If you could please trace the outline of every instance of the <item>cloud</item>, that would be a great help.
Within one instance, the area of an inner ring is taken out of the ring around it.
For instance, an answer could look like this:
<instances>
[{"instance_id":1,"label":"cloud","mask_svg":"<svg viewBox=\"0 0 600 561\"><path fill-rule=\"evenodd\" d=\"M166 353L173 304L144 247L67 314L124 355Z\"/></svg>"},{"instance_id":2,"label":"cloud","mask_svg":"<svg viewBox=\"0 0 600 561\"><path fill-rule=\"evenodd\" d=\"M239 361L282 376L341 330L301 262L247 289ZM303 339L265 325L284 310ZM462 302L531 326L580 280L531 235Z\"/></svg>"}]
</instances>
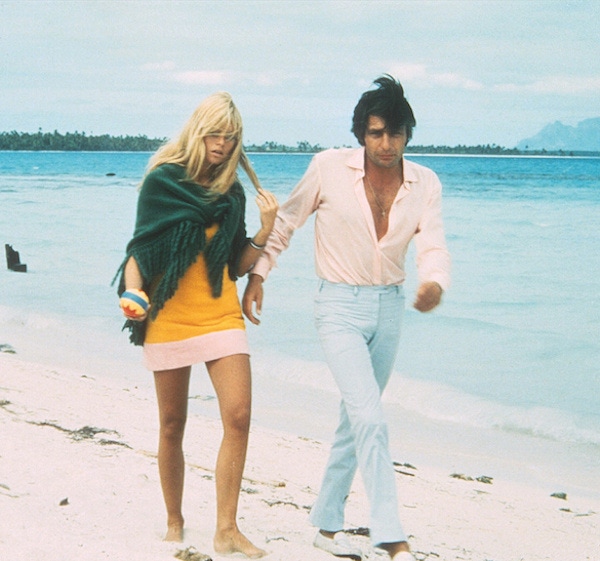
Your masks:
<instances>
[{"instance_id":1,"label":"cloud","mask_svg":"<svg viewBox=\"0 0 600 561\"><path fill-rule=\"evenodd\" d=\"M496 85L493 89L500 92L513 93L525 93L548 94L564 95L593 94L600 94L600 77L555 76L551 76L530 83L522 84L509 83Z\"/></svg>"},{"instance_id":2,"label":"cloud","mask_svg":"<svg viewBox=\"0 0 600 561\"><path fill-rule=\"evenodd\" d=\"M263 86L268 87L276 85L276 80L271 76L265 73L260 73L253 75L246 75L248 79L254 83L259 86Z\"/></svg>"},{"instance_id":3,"label":"cloud","mask_svg":"<svg viewBox=\"0 0 600 561\"><path fill-rule=\"evenodd\" d=\"M496 92L516 94L522 93L533 94L577 95L600 94L600 76L594 76L590 77L557 75L545 77L532 82L522 83L514 83L510 82L492 85L488 85L456 73L447 72L439 73L432 71L425 64L398 63L391 65L390 73L400 79L403 84L407 83L413 86L425 88L434 87L442 87L474 91L482 91L486 90Z\"/></svg>"},{"instance_id":4,"label":"cloud","mask_svg":"<svg viewBox=\"0 0 600 561\"><path fill-rule=\"evenodd\" d=\"M188 85L206 85L215 86L227 83L230 79L229 74L225 71L186 71L172 74L175 81Z\"/></svg>"},{"instance_id":5,"label":"cloud","mask_svg":"<svg viewBox=\"0 0 600 561\"><path fill-rule=\"evenodd\" d=\"M187 85L199 85L218 86L226 84L250 84L262 87L270 87L276 84L277 80L269 74L262 72L257 73L239 72L232 72L223 70L217 71L201 71L193 70L189 71L177 72L172 74L172 78L177 82L183 83Z\"/></svg>"},{"instance_id":6,"label":"cloud","mask_svg":"<svg viewBox=\"0 0 600 561\"><path fill-rule=\"evenodd\" d=\"M147 63L141 66L142 70L147 71L171 71L175 69L176 65L173 61L164 61L160 62Z\"/></svg>"},{"instance_id":7,"label":"cloud","mask_svg":"<svg viewBox=\"0 0 600 561\"><path fill-rule=\"evenodd\" d=\"M434 75L433 78L434 84L457 89L461 89L475 91L484 89L484 85L479 82L454 73L443 73Z\"/></svg>"},{"instance_id":8,"label":"cloud","mask_svg":"<svg viewBox=\"0 0 600 561\"><path fill-rule=\"evenodd\" d=\"M484 85L480 82L461 75L457 73L452 73L448 72L440 73L433 72L424 64L397 63L392 65L391 70L391 74L398 78L403 82L411 83L416 86L423 87L436 87L440 86L455 89L459 89L475 91L484 89Z\"/></svg>"}]
</instances>

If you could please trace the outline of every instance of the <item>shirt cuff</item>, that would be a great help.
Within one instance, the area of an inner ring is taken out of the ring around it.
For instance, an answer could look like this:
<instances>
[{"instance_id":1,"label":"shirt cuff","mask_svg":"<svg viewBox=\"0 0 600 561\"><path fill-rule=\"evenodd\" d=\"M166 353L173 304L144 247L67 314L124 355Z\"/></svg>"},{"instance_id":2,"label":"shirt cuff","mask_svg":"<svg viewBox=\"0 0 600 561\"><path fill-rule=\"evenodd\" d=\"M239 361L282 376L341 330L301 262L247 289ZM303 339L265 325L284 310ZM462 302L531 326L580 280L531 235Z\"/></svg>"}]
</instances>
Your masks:
<instances>
[{"instance_id":1,"label":"shirt cuff","mask_svg":"<svg viewBox=\"0 0 600 561\"><path fill-rule=\"evenodd\" d=\"M252 274L256 274L260 276L265 280L266 280L270 271L270 267L269 260L262 255L257 261L254 266L250 272Z\"/></svg>"}]
</instances>

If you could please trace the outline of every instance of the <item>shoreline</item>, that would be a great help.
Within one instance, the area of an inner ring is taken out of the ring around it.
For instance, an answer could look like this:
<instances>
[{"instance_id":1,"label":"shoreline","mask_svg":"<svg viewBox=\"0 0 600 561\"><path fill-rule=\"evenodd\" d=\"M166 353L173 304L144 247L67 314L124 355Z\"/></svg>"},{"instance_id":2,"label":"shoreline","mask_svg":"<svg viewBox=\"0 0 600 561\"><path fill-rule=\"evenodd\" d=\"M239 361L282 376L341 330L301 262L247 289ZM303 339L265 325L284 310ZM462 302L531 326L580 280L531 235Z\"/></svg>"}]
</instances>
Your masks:
<instances>
[{"instance_id":1,"label":"shoreline","mask_svg":"<svg viewBox=\"0 0 600 561\"><path fill-rule=\"evenodd\" d=\"M11 512L0 529L0 555L18 561L42 556L46 561L70 559L97 560L173 559L177 551L193 547L217 560L226 559L212 552L215 502L213 468L220 439L219 419L195 413L190 414L184 445L187 463L184 502L187 535L183 545L161 542L165 519L155 455L157 432L156 409L152 384L128 380L101 379L80 369L58 369L21 360L17 355L0 352L0 424L4 433L0 459L0 502L3 512ZM404 457L397 460L397 480L401 517L417 560L433 559L474 561L526 559L534 561L566 559L591 560L597 555L600 524L600 500L568 493L564 500L537 486L501 479L494 473L452 473L450 455L446 469L415 462L411 457L413 446L410 442ZM308 511L315 498L328 451L328 442L292 433L272 430L253 422L240 502L239 518L241 528L257 545L271 552L266 559L277 561L324 560L333 558L311 547L315 531L308 522ZM360 478L356 479L348 504L346 528L357 529L368 525L366 501ZM350 536L375 559L386 559L372 550L364 535Z\"/></svg>"},{"instance_id":2,"label":"shoreline","mask_svg":"<svg viewBox=\"0 0 600 561\"><path fill-rule=\"evenodd\" d=\"M410 367L406 377L400 369L394 373L382 399L389 427L390 450L395 461L436 468L446 473L457 472L473 478L485 475L538 489L543 493L561 492L600 502L600 446L589 441L555 439L537 434L545 421L559 422L559 418L534 409L497 410L497 404L473 398L410 376ZM332 438L338 419L339 395L320 352L317 341L308 335L301 342L289 334L277 333L277 328L285 319L268 316L260 328L249 327L248 332L252 350L253 392L252 430L261 428L285 432L326 443ZM108 383L125 384L147 388L152 404L155 399L151 374L141 365L141 349L131 345L121 329L122 321L117 317L93 316L68 319L59 315L41 315L36 312L24 313L19 309L3 308L6 316L0 330L0 342L14 347L18 359L32 363L43 364L59 371L80 372ZM190 414L219 419L218 404L203 365L194 365L190 388ZM413 325L402 343L413 348L421 336ZM309 320L304 320L299 329L306 335L312 327ZM465 416L455 414L464 405ZM514 429L509 427L513 413L515 417Z\"/></svg>"},{"instance_id":3,"label":"shoreline","mask_svg":"<svg viewBox=\"0 0 600 561\"><path fill-rule=\"evenodd\" d=\"M545 152L541 150L512 152L507 148L505 152L496 153L483 151L479 152L462 151L464 152L410 150L405 153L406 157L417 156L452 157L519 158L548 158L571 159L600 159L600 152L596 151L568 150L549 150ZM72 153L95 154L140 154L151 155L156 151L136 150L61 150L9 149L0 149L0 153L48 153L65 154ZM274 151L246 150L247 155L306 156L314 156L321 151ZM335 148L351 148L350 146L332 147ZM322 152L330 148L323 148Z\"/></svg>"},{"instance_id":4,"label":"shoreline","mask_svg":"<svg viewBox=\"0 0 600 561\"><path fill-rule=\"evenodd\" d=\"M435 389L420 386L421 382L395 372L382 399L389 427L390 449L394 460L433 467L443 471L463 473L472 477L487 475L540 489L543 493L564 492L600 502L600 448L595 444L551 439L520 431L454 421L441 415L431 416ZM305 438L328 443L332 437L338 420L339 395L325 363L320 360L316 346L309 351L314 361L290 355L283 343L285 337L271 342L281 350L275 353L257 338L258 330L249 329L252 352L253 390L252 427L286 432ZM37 327L23 330L13 325L0 339L16 349L14 357L24 362L43 364L61 372L81 372L110 384L124 384L146 388L151 402L155 403L152 375L141 364L141 349L131 345L120 330L120 320L100 324L96 321L76 323L63 330L63 323L44 318L33 320ZM190 414L219 419L218 401L203 365L194 365L190 384ZM454 399L453 395L443 393L434 399ZM482 402L481 407L494 406Z\"/></svg>"}]
</instances>

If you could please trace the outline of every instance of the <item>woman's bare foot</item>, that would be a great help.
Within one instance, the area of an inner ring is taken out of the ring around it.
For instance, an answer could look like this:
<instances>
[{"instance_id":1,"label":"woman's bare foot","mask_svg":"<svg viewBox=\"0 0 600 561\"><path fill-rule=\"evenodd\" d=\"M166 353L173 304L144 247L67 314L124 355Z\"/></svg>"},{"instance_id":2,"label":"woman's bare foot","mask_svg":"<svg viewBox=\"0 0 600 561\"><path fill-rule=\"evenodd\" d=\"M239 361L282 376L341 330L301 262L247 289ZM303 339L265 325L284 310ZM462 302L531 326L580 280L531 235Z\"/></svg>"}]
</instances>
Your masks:
<instances>
[{"instance_id":1,"label":"woman's bare foot","mask_svg":"<svg viewBox=\"0 0 600 561\"><path fill-rule=\"evenodd\" d=\"M164 541L175 542L183 542L184 531L183 522L177 523L168 524L167 531L165 536Z\"/></svg>"},{"instance_id":2,"label":"woman's bare foot","mask_svg":"<svg viewBox=\"0 0 600 561\"><path fill-rule=\"evenodd\" d=\"M255 546L237 529L236 529L231 532L223 532L214 536L214 548L216 553L225 554L241 553L252 559L257 559L265 556L267 552Z\"/></svg>"}]
</instances>

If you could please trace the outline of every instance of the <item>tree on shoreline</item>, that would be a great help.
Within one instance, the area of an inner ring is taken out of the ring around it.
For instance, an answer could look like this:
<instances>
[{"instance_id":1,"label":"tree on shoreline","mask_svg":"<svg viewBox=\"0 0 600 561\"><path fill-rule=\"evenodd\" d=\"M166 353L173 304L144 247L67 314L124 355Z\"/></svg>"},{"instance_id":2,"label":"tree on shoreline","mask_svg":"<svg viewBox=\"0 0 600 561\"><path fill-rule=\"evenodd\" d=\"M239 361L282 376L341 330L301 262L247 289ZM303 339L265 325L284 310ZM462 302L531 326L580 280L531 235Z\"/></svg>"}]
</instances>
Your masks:
<instances>
[{"instance_id":1,"label":"tree on shoreline","mask_svg":"<svg viewBox=\"0 0 600 561\"><path fill-rule=\"evenodd\" d=\"M307 141L299 141L295 147L285 145L272 141L268 141L260 145L252 144L245 145L244 147L247 152L268 153L316 153L326 149L318 144L312 145Z\"/></svg>"},{"instance_id":2,"label":"tree on shoreline","mask_svg":"<svg viewBox=\"0 0 600 561\"><path fill-rule=\"evenodd\" d=\"M167 139L151 139L144 135L131 136L88 135L84 132L78 132L62 134L55 130L53 133L43 132L40 128L37 133L28 133L13 131L0 133L0 150L15 151L155 151Z\"/></svg>"},{"instance_id":3,"label":"tree on shoreline","mask_svg":"<svg viewBox=\"0 0 600 561\"><path fill-rule=\"evenodd\" d=\"M40 128L37 133L30 133L13 131L9 132L0 132L0 151L117 151L152 152L158 149L168 139L164 138L149 138L145 135L132 136L88 135L84 132L78 132L62 134L55 130L53 133L43 132ZM406 149L407 154L473 155L511 155L586 156L600 157L600 152L588 152L533 150L520 150L516 148L507 148L493 144L471 146L461 145L454 146L416 145L409 144ZM313 145L306 141L299 141L296 146L290 146L272 141L268 141L259 145L251 144L245 146L246 152L267 153L285 153L308 154L316 153L326 149L318 144Z\"/></svg>"}]
</instances>

